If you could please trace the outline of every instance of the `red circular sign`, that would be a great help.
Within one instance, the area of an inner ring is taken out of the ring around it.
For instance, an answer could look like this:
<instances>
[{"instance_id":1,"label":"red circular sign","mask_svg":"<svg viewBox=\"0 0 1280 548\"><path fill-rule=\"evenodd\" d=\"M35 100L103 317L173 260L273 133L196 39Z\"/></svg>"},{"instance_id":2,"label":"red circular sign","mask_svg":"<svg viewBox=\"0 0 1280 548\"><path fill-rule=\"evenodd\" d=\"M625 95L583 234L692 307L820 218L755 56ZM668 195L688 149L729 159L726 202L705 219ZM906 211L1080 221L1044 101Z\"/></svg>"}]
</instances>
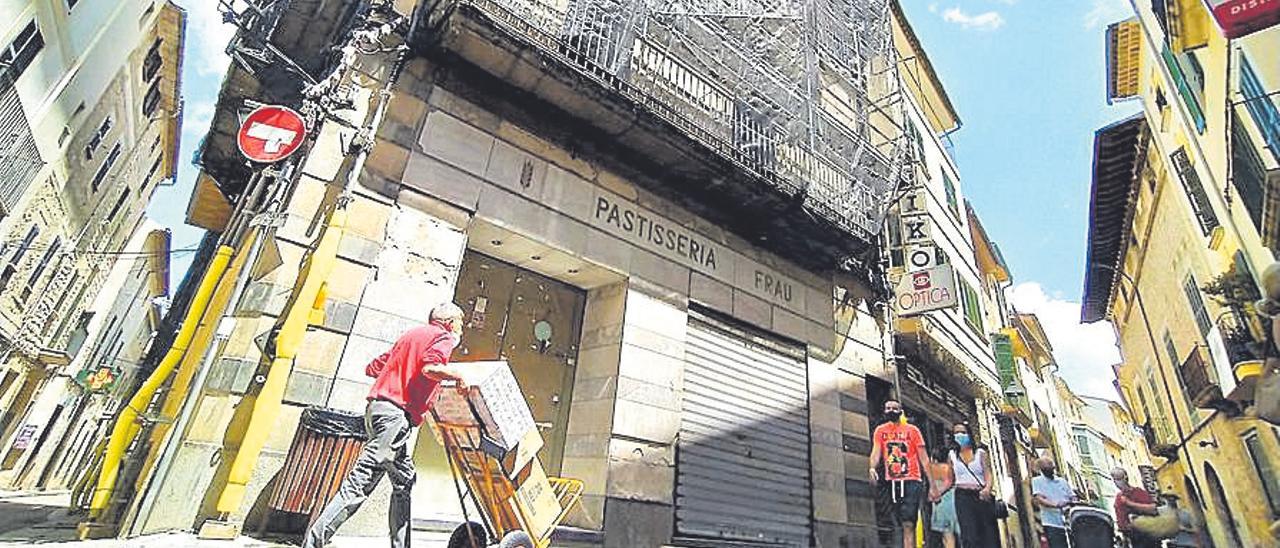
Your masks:
<instances>
[{"instance_id":1,"label":"red circular sign","mask_svg":"<svg viewBox=\"0 0 1280 548\"><path fill-rule=\"evenodd\" d=\"M293 110L282 106L268 105L255 109L242 123L237 136L237 144L242 154L252 161L264 163L277 162L289 156L300 147L306 136L305 124L301 116Z\"/></svg>"}]
</instances>

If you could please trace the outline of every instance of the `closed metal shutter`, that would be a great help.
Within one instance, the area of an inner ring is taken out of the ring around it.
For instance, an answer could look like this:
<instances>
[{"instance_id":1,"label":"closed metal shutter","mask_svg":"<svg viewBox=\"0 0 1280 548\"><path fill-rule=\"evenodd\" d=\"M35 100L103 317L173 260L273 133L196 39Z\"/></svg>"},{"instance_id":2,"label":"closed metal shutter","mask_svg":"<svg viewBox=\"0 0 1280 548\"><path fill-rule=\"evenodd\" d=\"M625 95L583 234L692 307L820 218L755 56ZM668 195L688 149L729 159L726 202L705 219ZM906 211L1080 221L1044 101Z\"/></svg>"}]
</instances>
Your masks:
<instances>
[{"instance_id":1,"label":"closed metal shutter","mask_svg":"<svg viewBox=\"0 0 1280 548\"><path fill-rule=\"evenodd\" d=\"M8 74L3 72L0 76L0 216L10 214L43 164L16 90Z\"/></svg>"},{"instance_id":2,"label":"closed metal shutter","mask_svg":"<svg viewBox=\"0 0 1280 548\"><path fill-rule=\"evenodd\" d=\"M740 546L809 546L811 534L810 469L807 374L803 348L788 345L709 319L691 316L686 349L685 390L677 462L676 516L678 536L729 540Z\"/></svg>"}]
</instances>

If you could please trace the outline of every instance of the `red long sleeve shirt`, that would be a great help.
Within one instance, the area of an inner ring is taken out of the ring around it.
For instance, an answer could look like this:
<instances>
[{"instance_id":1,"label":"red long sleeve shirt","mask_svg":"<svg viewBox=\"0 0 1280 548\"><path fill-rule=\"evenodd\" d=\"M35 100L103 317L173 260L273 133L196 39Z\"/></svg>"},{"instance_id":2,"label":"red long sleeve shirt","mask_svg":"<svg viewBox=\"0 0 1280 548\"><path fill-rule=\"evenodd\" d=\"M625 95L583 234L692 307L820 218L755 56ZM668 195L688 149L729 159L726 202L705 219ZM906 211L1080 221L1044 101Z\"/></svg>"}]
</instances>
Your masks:
<instances>
[{"instance_id":1,"label":"red long sleeve shirt","mask_svg":"<svg viewBox=\"0 0 1280 548\"><path fill-rule=\"evenodd\" d=\"M366 375L375 378L368 400L382 399L397 405L405 411L414 426L419 425L434 403L440 387L440 380L423 374L423 367L430 365L447 365L451 355L459 340L444 324L433 322L427 325L412 329L403 334L390 350L375 359L366 366Z\"/></svg>"}]
</instances>

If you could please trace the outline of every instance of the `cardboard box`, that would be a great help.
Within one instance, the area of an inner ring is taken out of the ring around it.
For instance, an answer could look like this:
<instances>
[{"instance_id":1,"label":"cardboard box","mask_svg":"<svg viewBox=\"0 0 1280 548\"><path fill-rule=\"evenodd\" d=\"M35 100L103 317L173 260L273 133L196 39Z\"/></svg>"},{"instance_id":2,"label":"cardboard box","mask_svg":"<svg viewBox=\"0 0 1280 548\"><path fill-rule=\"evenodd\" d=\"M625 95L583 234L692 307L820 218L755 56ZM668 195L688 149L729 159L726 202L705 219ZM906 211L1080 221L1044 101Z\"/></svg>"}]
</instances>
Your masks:
<instances>
[{"instance_id":1,"label":"cardboard box","mask_svg":"<svg viewBox=\"0 0 1280 548\"><path fill-rule=\"evenodd\" d=\"M499 461L509 478L514 478L533 459L544 444L522 393L506 361L456 363L449 366L450 373L459 376L473 389L469 398L450 388L442 390L433 410L438 422L447 425L473 427L480 431L478 447Z\"/></svg>"},{"instance_id":2,"label":"cardboard box","mask_svg":"<svg viewBox=\"0 0 1280 548\"><path fill-rule=\"evenodd\" d=\"M545 538L550 534L561 511L560 504L540 462L535 459L521 475L519 485L511 501L518 513L522 512L527 521L525 532L537 539Z\"/></svg>"},{"instance_id":3,"label":"cardboard box","mask_svg":"<svg viewBox=\"0 0 1280 548\"><path fill-rule=\"evenodd\" d=\"M486 436L481 436L480 449L494 458L500 463L501 467L508 478L515 479L530 463L536 459L538 451L543 447L545 442L538 431L534 429L529 431L514 447L508 448L503 447Z\"/></svg>"}]
</instances>

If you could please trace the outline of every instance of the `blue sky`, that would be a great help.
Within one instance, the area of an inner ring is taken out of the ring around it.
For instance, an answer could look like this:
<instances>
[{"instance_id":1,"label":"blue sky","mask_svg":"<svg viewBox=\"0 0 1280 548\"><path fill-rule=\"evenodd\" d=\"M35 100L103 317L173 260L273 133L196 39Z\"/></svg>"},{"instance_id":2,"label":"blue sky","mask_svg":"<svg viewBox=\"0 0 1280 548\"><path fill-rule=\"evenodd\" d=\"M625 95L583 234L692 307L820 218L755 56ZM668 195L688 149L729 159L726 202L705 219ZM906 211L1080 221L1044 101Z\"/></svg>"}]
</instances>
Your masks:
<instances>
[{"instance_id":1,"label":"blue sky","mask_svg":"<svg viewBox=\"0 0 1280 548\"><path fill-rule=\"evenodd\" d=\"M1105 25L1130 17L1133 9L1127 0L902 0L905 10L962 119L963 127L951 137L965 195L974 205L991 237L998 243L1015 277L1011 300L1021 311L1038 313L1048 332L1063 376L1079 392L1115 399L1109 366L1119 360L1110 324L1078 325L1091 183L1092 138L1094 130L1139 110L1135 103L1107 106L1105 95Z\"/></svg>"},{"instance_id":2,"label":"blue sky","mask_svg":"<svg viewBox=\"0 0 1280 548\"><path fill-rule=\"evenodd\" d=\"M1090 182L1092 131L1137 110L1134 104L1107 107L1105 99L1104 30L1107 24L1130 16L1128 0L902 0L903 6L963 120L963 127L951 137L965 195L973 202L992 237L998 242L1016 277L1011 299L1022 311L1039 313L1053 342L1062 373L1079 392L1112 398L1109 366L1118 360L1110 325L1078 326ZM188 247L199 241L201 231L184 225L185 210L196 175L191 156L207 128L227 59L223 51L233 29L218 18L215 1L177 0L189 13L183 87L185 106L181 166L176 185L158 191L149 214L174 232L174 247ZM192 260L188 254L174 256L174 284Z\"/></svg>"}]
</instances>

